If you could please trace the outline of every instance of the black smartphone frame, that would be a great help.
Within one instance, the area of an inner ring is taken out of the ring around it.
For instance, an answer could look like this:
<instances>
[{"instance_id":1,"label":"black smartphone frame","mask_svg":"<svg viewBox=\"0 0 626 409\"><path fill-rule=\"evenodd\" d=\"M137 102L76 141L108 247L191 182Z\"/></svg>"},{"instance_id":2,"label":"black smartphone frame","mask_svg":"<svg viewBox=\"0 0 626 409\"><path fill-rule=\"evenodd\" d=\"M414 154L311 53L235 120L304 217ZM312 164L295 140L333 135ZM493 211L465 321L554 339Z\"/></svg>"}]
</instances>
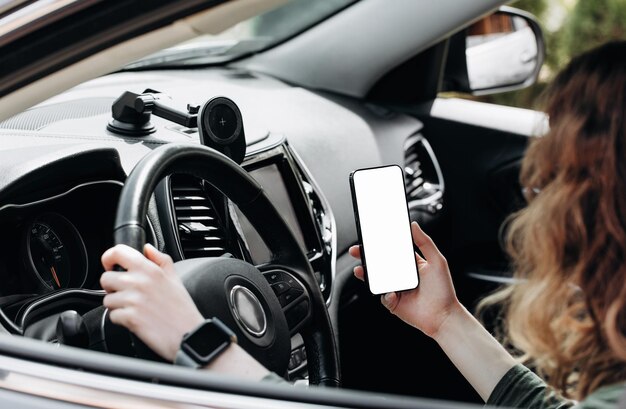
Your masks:
<instances>
[{"instance_id":1,"label":"black smartphone frame","mask_svg":"<svg viewBox=\"0 0 626 409\"><path fill-rule=\"evenodd\" d=\"M404 172L401 166L393 164L392 164L361 168L353 170L349 175L349 179L352 202L360 251L361 263L364 270L364 278L371 292L374 294L369 283L365 252L362 235L360 215L359 214L356 193L356 188L354 184L354 176L356 172L379 169L383 168L396 167L400 168L400 174L402 178L407 217L410 225L411 221L410 212L408 205L406 187L406 181L404 178ZM414 253L415 268L417 276L417 283L416 287L400 290L396 290L396 292L409 291L419 287L421 280L419 273L419 267ZM413 243L414 252L416 247L414 243ZM411 240L412 238L412 231L411 233Z\"/></svg>"}]
</instances>

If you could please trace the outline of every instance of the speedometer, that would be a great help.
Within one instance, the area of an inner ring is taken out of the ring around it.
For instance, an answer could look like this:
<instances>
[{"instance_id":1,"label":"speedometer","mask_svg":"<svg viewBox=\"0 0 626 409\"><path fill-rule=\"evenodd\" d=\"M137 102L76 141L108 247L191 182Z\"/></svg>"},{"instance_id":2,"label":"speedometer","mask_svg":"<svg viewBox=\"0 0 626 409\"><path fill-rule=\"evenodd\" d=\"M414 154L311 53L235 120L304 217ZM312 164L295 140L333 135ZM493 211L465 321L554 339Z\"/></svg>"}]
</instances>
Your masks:
<instances>
[{"instance_id":1,"label":"speedometer","mask_svg":"<svg viewBox=\"0 0 626 409\"><path fill-rule=\"evenodd\" d=\"M52 289L68 288L71 276L71 264L69 255L66 247L57 234L48 224L37 222L32 224L29 235L29 245L31 260L35 268L35 273L45 286Z\"/></svg>"},{"instance_id":2,"label":"speedometer","mask_svg":"<svg viewBox=\"0 0 626 409\"><path fill-rule=\"evenodd\" d=\"M26 233L26 251L27 259L25 263L37 283L45 292L62 289L83 286L87 275L87 258L85 246L78 232L72 223L64 217L55 213L48 213L31 222Z\"/></svg>"}]
</instances>

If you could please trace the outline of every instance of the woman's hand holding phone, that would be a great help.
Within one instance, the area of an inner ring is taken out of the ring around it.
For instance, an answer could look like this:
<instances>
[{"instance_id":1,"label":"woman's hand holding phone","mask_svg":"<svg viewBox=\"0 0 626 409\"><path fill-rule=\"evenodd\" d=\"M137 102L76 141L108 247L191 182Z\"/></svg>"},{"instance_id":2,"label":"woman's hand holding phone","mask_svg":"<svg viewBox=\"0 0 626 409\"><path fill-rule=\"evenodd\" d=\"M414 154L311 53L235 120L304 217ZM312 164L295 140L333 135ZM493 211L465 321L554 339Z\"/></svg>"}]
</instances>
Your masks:
<instances>
[{"instance_id":1,"label":"woman's hand holding phone","mask_svg":"<svg viewBox=\"0 0 626 409\"><path fill-rule=\"evenodd\" d=\"M415 253L420 276L420 285L416 289L399 292L391 292L381 296L381 302L392 313L410 325L420 330L435 339L442 325L451 314L464 309L457 299L447 262L430 237L423 232L418 223L412 221L411 226L413 240L425 258ZM364 280L364 271L362 266L356 266L353 274L359 279ZM352 246L349 250L350 255L360 259L360 246Z\"/></svg>"},{"instance_id":2,"label":"woman's hand holding phone","mask_svg":"<svg viewBox=\"0 0 626 409\"><path fill-rule=\"evenodd\" d=\"M420 276L420 284L416 289L384 294L381 298L382 303L390 312L435 340L450 359L486 402L500 380L517 362L506 350L462 305L457 299L447 262L430 237L424 233L416 222L411 222L411 229L413 240L424 257L415 254ZM356 277L363 280L365 272L360 265L353 270ZM353 257L360 258L359 246L353 246L348 250Z\"/></svg>"}]
</instances>

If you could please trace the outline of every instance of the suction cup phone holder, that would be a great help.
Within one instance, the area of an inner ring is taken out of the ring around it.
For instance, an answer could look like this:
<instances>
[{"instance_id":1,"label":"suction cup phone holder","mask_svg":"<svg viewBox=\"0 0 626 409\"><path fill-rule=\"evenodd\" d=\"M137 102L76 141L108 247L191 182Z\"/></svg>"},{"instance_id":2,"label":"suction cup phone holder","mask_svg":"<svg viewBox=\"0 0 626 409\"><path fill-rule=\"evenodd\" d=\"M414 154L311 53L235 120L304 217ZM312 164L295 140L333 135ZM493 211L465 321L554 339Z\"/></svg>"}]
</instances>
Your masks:
<instances>
[{"instance_id":1,"label":"suction cup phone holder","mask_svg":"<svg viewBox=\"0 0 626 409\"><path fill-rule=\"evenodd\" d=\"M201 143L224 154L240 165L245 157L246 147L246 142L241 112L235 102L228 98L220 96L212 98L202 106L198 105L188 104L185 112L166 104L166 95L153 89L146 89L143 93L139 94L128 91L124 92L112 105L112 119L107 126L107 130L115 134L130 137L139 137L146 136L156 131L155 127L150 121L152 114L189 128L198 128Z\"/></svg>"}]
</instances>

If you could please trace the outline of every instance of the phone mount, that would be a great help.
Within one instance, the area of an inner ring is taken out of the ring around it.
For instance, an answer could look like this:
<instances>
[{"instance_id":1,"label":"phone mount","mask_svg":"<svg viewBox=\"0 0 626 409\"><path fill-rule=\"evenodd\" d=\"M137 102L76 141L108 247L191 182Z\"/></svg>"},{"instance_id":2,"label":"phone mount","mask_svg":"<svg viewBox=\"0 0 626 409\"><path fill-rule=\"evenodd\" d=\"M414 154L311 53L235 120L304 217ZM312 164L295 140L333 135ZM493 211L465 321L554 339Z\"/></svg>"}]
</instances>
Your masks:
<instances>
[{"instance_id":1,"label":"phone mount","mask_svg":"<svg viewBox=\"0 0 626 409\"><path fill-rule=\"evenodd\" d=\"M156 128L150 121L152 114L173 122L188 128L198 128L200 141L202 144L217 150L229 157L237 163L241 164L245 156L246 146L242 115L237 105L228 98L219 96L210 99L203 106L187 104L187 111L182 111L165 103L166 96L158 91L147 88L142 94L126 91L119 98L115 100L112 106L112 120L108 123L107 128L112 133L129 137L143 137L155 132Z\"/></svg>"}]
</instances>

